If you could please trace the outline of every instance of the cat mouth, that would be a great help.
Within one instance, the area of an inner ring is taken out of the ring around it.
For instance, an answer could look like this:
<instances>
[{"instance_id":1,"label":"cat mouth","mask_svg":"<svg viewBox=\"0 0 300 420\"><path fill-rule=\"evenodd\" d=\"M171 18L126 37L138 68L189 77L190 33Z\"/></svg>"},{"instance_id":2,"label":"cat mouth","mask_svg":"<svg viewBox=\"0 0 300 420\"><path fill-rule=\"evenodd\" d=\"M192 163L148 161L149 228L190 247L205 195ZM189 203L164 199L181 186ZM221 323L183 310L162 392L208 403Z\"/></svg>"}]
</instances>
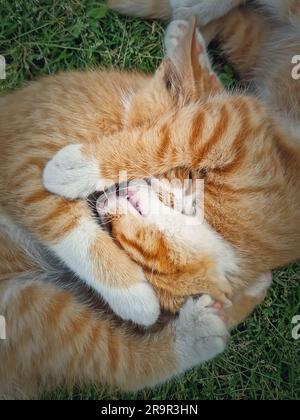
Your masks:
<instances>
[{"instance_id":1,"label":"cat mouth","mask_svg":"<svg viewBox=\"0 0 300 420\"><path fill-rule=\"evenodd\" d=\"M133 190L129 189L127 189L127 194L126 198L129 204L139 216L145 217L146 215L140 199Z\"/></svg>"},{"instance_id":2,"label":"cat mouth","mask_svg":"<svg viewBox=\"0 0 300 420\"><path fill-rule=\"evenodd\" d=\"M95 209L100 219L105 218L109 216L132 215L139 217L144 217L145 215L141 201L141 200L134 188L122 187L119 186L118 188L115 187L113 191L107 191L102 193L97 200Z\"/></svg>"}]
</instances>

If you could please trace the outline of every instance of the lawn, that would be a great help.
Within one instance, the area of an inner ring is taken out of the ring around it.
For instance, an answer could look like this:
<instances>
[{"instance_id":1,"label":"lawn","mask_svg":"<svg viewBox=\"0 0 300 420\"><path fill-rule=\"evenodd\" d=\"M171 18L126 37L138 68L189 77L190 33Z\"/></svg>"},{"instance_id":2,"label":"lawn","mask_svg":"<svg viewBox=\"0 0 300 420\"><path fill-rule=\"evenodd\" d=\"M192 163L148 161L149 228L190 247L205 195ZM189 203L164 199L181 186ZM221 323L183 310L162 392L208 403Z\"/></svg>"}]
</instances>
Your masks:
<instances>
[{"instance_id":1,"label":"lawn","mask_svg":"<svg viewBox=\"0 0 300 420\"><path fill-rule=\"evenodd\" d=\"M143 22L139 20L121 17L113 13L105 13L100 1L82 0L0 0L0 54L5 57L7 64L7 80L0 80L0 90L1 94L21 86L25 82L39 76L69 69L80 69L102 66L106 67L113 66L123 69L136 69L144 71L154 71L163 56L162 43L163 28L158 22ZM300 399L300 342L292 338L292 318L300 312L300 263L283 270L274 273L274 286L267 300L246 323L233 333L232 339L227 351L213 362L192 371L182 377L154 390L142 392L137 395L122 395L98 389L77 389L71 394L67 394L63 389L48 398L89 399L120 398L137 399ZM230 71L226 67L223 76L229 82L232 78Z\"/></svg>"}]
</instances>

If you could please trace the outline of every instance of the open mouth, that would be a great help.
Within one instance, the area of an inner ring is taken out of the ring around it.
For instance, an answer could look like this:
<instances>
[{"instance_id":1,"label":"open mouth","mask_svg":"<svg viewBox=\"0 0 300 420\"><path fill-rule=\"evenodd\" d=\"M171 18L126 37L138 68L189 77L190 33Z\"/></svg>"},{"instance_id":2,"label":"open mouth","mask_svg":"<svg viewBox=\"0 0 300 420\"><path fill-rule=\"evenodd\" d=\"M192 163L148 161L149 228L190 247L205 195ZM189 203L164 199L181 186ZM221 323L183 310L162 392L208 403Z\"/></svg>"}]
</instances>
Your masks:
<instances>
[{"instance_id":1,"label":"open mouth","mask_svg":"<svg viewBox=\"0 0 300 420\"><path fill-rule=\"evenodd\" d=\"M140 216L144 217L145 215L142 208L140 198L138 198L136 193L130 189L127 189L127 191L126 198L129 205L134 211L136 213Z\"/></svg>"},{"instance_id":2,"label":"open mouth","mask_svg":"<svg viewBox=\"0 0 300 420\"><path fill-rule=\"evenodd\" d=\"M95 218L102 227L107 230L111 227L111 222L122 216L130 215L135 217L147 219L150 216L160 215L168 209L174 213L175 212L188 216L195 217L197 211L196 202L193 197L189 198L187 197L183 198L184 202L180 202L177 209L175 199L171 196L173 202L167 202L169 196L166 195L162 197L154 190L148 186L138 185L129 185L125 184L116 185L106 191L94 193L89 197L88 201Z\"/></svg>"},{"instance_id":3,"label":"open mouth","mask_svg":"<svg viewBox=\"0 0 300 420\"><path fill-rule=\"evenodd\" d=\"M118 185L104 192L96 193L91 195L88 200L90 206L97 221L103 226L107 227L108 220L116 216L129 214L140 217L145 217L145 213L141 204L141 199L136 188Z\"/></svg>"}]
</instances>

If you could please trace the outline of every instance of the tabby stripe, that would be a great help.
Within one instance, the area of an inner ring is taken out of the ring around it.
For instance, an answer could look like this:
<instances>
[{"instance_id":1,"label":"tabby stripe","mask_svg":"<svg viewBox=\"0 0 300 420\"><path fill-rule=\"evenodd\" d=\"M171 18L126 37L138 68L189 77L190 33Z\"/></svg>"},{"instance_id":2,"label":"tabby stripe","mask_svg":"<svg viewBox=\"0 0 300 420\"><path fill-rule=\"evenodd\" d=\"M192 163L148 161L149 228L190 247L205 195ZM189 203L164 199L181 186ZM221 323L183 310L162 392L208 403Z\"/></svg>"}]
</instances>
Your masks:
<instances>
[{"instance_id":1,"label":"tabby stripe","mask_svg":"<svg viewBox=\"0 0 300 420\"><path fill-rule=\"evenodd\" d=\"M195 168L201 166L201 161L206 158L215 145L225 136L229 125L229 113L226 104L223 104L220 110L221 115L219 120L211 135L202 147L198 148L201 149L197 152L197 156L193 159L192 163L192 167Z\"/></svg>"},{"instance_id":2,"label":"tabby stripe","mask_svg":"<svg viewBox=\"0 0 300 420\"><path fill-rule=\"evenodd\" d=\"M290 0L291 2L291 4L289 6L289 10L292 15L300 16L300 11L299 0Z\"/></svg>"},{"instance_id":3,"label":"tabby stripe","mask_svg":"<svg viewBox=\"0 0 300 420\"><path fill-rule=\"evenodd\" d=\"M20 291L18 298L18 311L15 311L23 315L24 316L28 312L36 307L37 303L40 303L41 298L41 294L35 285L31 285Z\"/></svg>"},{"instance_id":4,"label":"tabby stripe","mask_svg":"<svg viewBox=\"0 0 300 420\"><path fill-rule=\"evenodd\" d=\"M49 328L56 328L59 324L61 327L61 323L63 316L67 309L69 309L72 300L70 295L66 293L61 292L56 294L48 304L43 314L43 317L48 329Z\"/></svg>"},{"instance_id":5,"label":"tabby stripe","mask_svg":"<svg viewBox=\"0 0 300 420\"><path fill-rule=\"evenodd\" d=\"M86 327L91 321L92 316L90 311L83 309L78 315L68 319L68 322L63 331L60 338L63 347L71 343L79 336L86 335L87 331Z\"/></svg>"},{"instance_id":6,"label":"tabby stripe","mask_svg":"<svg viewBox=\"0 0 300 420\"><path fill-rule=\"evenodd\" d=\"M72 211L72 203L66 203L62 203L57 205L55 209L50 213L43 217L39 217L39 222L35 229L38 234L43 236L47 240L51 242L56 242L62 237L66 235L72 231L79 224L79 218L75 217Z\"/></svg>"},{"instance_id":7,"label":"tabby stripe","mask_svg":"<svg viewBox=\"0 0 300 420\"><path fill-rule=\"evenodd\" d=\"M241 57L250 56L251 56L251 48L253 48L253 42L254 38L253 33L253 25L251 21L244 27L243 35L242 35L236 38L240 42L240 46L238 43L236 46L236 51L235 53L240 55Z\"/></svg>"},{"instance_id":8,"label":"tabby stripe","mask_svg":"<svg viewBox=\"0 0 300 420\"><path fill-rule=\"evenodd\" d=\"M100 332L101 334L100 322L96 322L98 321L96 319L95 321L91 326L90 330L91 329L90 333L85 350L85 357L86 363L89 363L89 361L93 360L94 353L98 346L98 342L101 341ZM99 369L99 366L97 366L97 369Z\"/></svg>"},{"instance_id":9,"label":"tabby stripe","mask_svg":"<svg viewBox=\"0 0 300 420\"><path fill-rule=\"evenodd\" d=\"M160 137L162 138L161 143L158 149L157 153L157 157L160 163L165 161L165 157L167 153L169 145L171 144L171 138L169 126L166 123L160 130Z\"/></svg>"},{"instance_id":10,"label":"tabby stripe","mask_svg":"<svg viewBox=\"0 0 300 420\"><path fill-rule=\"evenodd\" d=\"M206 115L204 111L200 111L195 117L193 120L191 131L189 139L189 143L191 150L194 150L196 143L197 145L198 139L202 138L204 128L205 124L205 115Z\"/></svg>"},{"instance_id":11,"label":"tabby stripe","mask_svg":"<svg viewBox=\"0 0 300 420\"><path fill-rule=\"evenodd\" d=\"M22 204L25 206L32 205L36 203L40 203L45 200L52 196L51 195L48 191L44 190L39 190L33 193L22 200Z\"/></svg>"},{"instance_id":12,"label":"tabby stripe","mask_svg":"<svg viewBox=\"0 0 300 420\"><path fill-rule=\"evenodd\" d=\"M33 168L31 168L31 172L24 176L24 173L18 173L20 174L14 176L13 179L9 180L10 185L9 183L11 189L23 189L26 185L30 184L30 186L35 185L37 180L36 177L36 171L33 171Z\"/></svg>"},{"instance_id":13,"label":"tabby stripe","mask_svg":"<svg viewBox=\"0 0 300 420\"><path fill-rule=\"evenodd\" d=\"M116 333L115 329L110 326L109 325L108 332L108 339L107 343L108 345L108 349L109 365L111 369L111 374L113 378L117 372L119 359L119 349L120 343L119 338Z\"/></svg>"},{"instance_id":14,"label":"tabby stripe","mask_svg":"<svg viewBox=\"0 0 300 420\"><path fill-rule=\"evenodd\" d=\"M152 253L145 251L145 250L142 245L140 245L137 243L127 238L126 238L122 233L118 239L120 242L121 243L125 244L124 248L128 247L131 248L132 248L140 254L145 259L149 261L150 260L151 261L156 260L157 256L157 251L156 251Z\"/></svg>"},{"instance_id":15,"label":"tabby stripe","mask_svg":"<svg viewBox=\"0 0 300 420\"><path fill-rule=\"evenodd\" d=\"M232 37L236 38L237 34L237 30L241 25L241 17L239 13L235 13L231 18L230 21L226 22L226 25L222 32L222 37L227 44L227 42L231 44L232 44Z\"/></svg>"},{"instance_id":16,"label":"tabby stripe","mask_svg":"<svg viewBox=\"0 0 300 420\"><path fill-rule=\"evenodd\" d=\"M16 168L15 173L17 174L22 173L28 169L34 167L38 168L40 172L42 172L44 168L48 158L44 156L43 158L39 157L32 157L27 160L20 165L20 166Z\"/></svg>"},{"instance_id":17,"label":"tabby stripe","mask_svg":"<svg viewBox=\"0 0 300 420\"><path fill-rule=\"evenodd\" d=\"M40 223L48 226L53 224L56 220L61 218L61 216L64 216L69 218L74 217L74 203L72 202L67 201L63 199L55 197L52 197L55 199L55 203L57 203L49 213L45 215L40 215L39 220Z\"/></svg>"}]
</instances>

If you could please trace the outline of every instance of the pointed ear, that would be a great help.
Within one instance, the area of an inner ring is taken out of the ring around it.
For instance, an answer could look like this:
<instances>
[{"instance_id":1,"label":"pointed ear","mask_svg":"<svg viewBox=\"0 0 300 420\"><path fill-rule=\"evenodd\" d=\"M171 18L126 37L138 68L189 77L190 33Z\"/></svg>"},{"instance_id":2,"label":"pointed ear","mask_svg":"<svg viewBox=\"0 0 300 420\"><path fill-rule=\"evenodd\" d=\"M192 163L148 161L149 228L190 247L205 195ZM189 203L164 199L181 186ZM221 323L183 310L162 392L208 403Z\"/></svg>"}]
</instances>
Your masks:
<instances>
[{"instance_id":1,"label":"pointed ear","mask_svg":"<svg viewBox=\"0 0 300 420\"><path fill-rule=\"evenodd\" d=\"M205 46L200 43L197 32L197 25L196 18L192 17L185 27L185 22L177 21L174 22L169 34L173 48L168 49L167 53L167 57L162 64L159 73L163 78L165 86L169 92L174 98L184 102L184 103L196 100L203 94L202 87L205 76L204 73L208 69L202 67L199 60L200 54L204 53Z\"/></svg>"}]
</instances>

